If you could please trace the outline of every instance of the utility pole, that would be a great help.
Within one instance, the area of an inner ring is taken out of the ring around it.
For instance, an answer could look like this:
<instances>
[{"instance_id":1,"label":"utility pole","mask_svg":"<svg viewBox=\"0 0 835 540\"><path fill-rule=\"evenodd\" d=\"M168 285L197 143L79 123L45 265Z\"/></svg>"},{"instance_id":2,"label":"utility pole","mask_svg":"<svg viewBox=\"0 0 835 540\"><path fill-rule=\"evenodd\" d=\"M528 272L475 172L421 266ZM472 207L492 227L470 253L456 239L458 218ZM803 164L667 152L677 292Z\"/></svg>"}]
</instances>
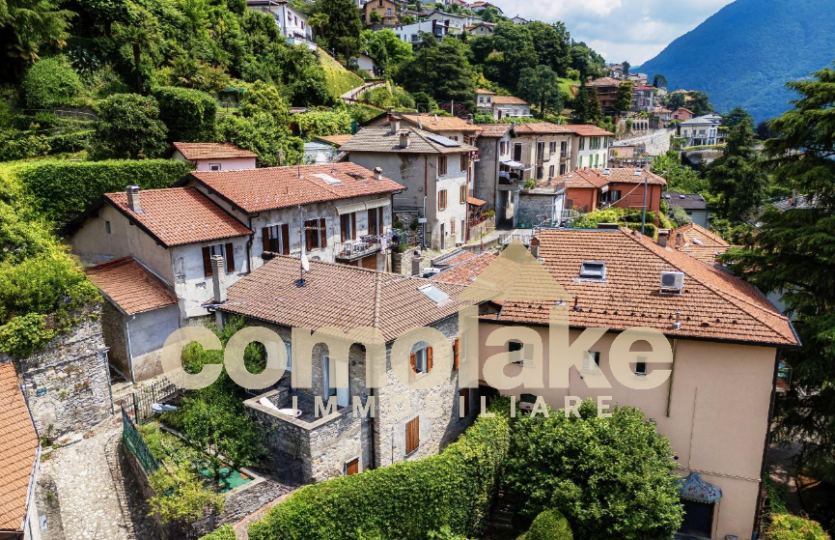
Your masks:
<instances>
[{"instance_id":1,"label":"utility pole","mask_svg":"<svg viewBox=\"0 0 835 540\"><path fill-rule=\"evenodd\" d=\"M641 231L642 235L645 234L646 217L647 205L647 199L648 179L649 175L647 171L643 171L645 172L644 190L643 199L642 220L642 224Z\"/></svg>"}]
</instances>

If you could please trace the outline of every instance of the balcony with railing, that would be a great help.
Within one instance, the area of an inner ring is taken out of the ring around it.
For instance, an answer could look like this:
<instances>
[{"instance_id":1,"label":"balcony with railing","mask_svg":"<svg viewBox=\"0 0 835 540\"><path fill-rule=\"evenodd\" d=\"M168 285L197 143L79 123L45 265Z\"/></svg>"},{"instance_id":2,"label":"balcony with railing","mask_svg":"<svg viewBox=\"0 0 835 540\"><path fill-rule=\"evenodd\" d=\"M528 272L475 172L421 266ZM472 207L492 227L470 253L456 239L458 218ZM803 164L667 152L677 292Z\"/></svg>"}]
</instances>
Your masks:
<instances>
[{"instance_id":1,"label":"balcony with railing","mask_svg":"<svg viewBox=\"0 0 835 540\"><path fill-rule=\"evenodd\" d=\"M353 261L364 258L370 255L378 253L381 249L381 244L379 238L375 236L364 236L356 240L350 240L335 244L335 258L339 261Z\"/></svg>"}]
</instances>

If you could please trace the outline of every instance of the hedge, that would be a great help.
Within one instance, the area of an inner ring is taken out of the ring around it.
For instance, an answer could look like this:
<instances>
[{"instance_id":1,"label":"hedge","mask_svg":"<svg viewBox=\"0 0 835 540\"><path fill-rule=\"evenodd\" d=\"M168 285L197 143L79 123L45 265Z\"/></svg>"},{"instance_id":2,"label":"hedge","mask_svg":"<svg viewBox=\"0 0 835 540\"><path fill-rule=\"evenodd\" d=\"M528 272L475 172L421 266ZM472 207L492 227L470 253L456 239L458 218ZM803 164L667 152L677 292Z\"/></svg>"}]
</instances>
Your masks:
<instances>
[{"instance_id":1,"label":"hedge","mask_svg":"<svg viewBox=\"0 0 835 540\"><path fill-rule=\"evenodd\" d=\"M200 540L236 540L236 536L233 527L230 525L225 525L207 535Z\"/></svg>"},{"instance_id":2,"label":"hedge","mask_svg":"<svg viewBox=\"0 0 835 540\"><path fill-rule=\"evenodd\" d=\"M59 223L65 222L82 212L105 193L122 191L129 185L138 185L144 189L169 187L182 178L194 167L189 163L171 160L112 160L96 162L56 161L38 162L22 166L16 170L25 193L31 197L33 208L46 218Z\"/></svg>"},{"instance_id":3,"label":"hedge","mask_svg":"<svg viewBox=\"0 0 835 540\"><path fill-rule=\"evenodd\" d=\"M559 512L555 510L546 510L539 514L534 520L528 532L518 540L573 540L573 534L569 525L565 517Z\"/></svg>"},{"instance_id":4,"label":"hedge","mask_svg":"<svg viewBox=\"0 0 835 540\"><path fill-rule=\"evenodd\" d=\"M51 136L47 138L51 154L66 153L73 153L85 149L91 141L94 131L89 129Z\"/></svg>"},{"instance_id":5,"label":"hedge","mask_svg":"<svg viewBox=\"0 0 835 540\"><path fill-rule=\"evenodd\" d=\"M424 540L429 532L447 527L455 534L479 534L485 526L510 444L510 422L506 400L498 399L490 406L495 417L480 417L457 442L450 445L440 454L420 460L405 462L355 475L335 479L305 487L269 512L263 520L252 524L249 529L249 539L254 540L354 540L358 538L382 538L404 540Z\"/></svg>"},{"instance_id":6,"label":"hedge","mask_svg":"<svg viewBox=\"0 0 835 540\"><path fill-rule=\"evenodd\" d=\"M818 522L798 516L787 514L777 514L771 516L771 523L768 536L770 540L830 540L830 536L826 533Z\"/></svg>"},{"instance_id":7,"label":"hedge","mask_svg":"<svg viewBox=\"0 0 835 540\"><path fill-rule=\"evenodd\" d=\"M175 87L158 87L153 91L153 95L158 101L160 113L159 117L166 125L168 129L168 141L173 142L197 142L210 141L214 135L216 111L217 107L214 99L207 93L191 89Z\"/></svg>"}]
</instances>

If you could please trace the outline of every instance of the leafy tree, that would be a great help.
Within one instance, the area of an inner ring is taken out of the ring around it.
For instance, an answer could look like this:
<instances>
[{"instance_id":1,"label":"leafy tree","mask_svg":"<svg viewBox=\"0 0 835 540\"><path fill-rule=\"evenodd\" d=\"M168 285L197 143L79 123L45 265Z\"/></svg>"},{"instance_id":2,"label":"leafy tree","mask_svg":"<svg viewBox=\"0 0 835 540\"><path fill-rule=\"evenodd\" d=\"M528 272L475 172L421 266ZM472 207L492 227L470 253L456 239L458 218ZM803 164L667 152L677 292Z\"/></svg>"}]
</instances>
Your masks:
<instances>
[{"instance_id":1,"label":"leafy tree","mask_svg":"<svg viewBox=\"0 0 835 540\"><path fill-rule=\"evenodd\" d=\"M355 0L316 0L315 13L325 14L328 18L328 23L321 30L328 48L334 51L339 51L346 60L354 55L360 48L362 24Z\"/></svg>"},{"instance_id":2,"label":"leafy tree","mask_svg":"<svg viewBox=\"0 0 835 540\"><path fill-rule=\"evenodd\" d=\"M768 178L761 166L754 147L756 143L752 119L746 118L731 131L723 155L711 165L708 174L711 191L719 196L719 215L737 221L745 221L753 210L761 203Z\"/></svg>"},{"instance_id":3,"label":"leafy tree","mask_svg":"<svg viewBox=\"0 0 835 540\"><path fill-rule=\"evenodd\" d=\"M323 33L325 27L329 24L329 17L327 14L319 12L321 13L315 13L308 19L308 23L313 31L314 37L319 36L325 37Z\"/></svg>"},{"instance_id":4,"label":"leafy tree","mask_svg":"<svg viewBox=\"0 0 835 540\"><path fill-rule=\"evenodd\" d=\"M68 104L82 92L82 84L80 78L64 56L57 56L43 59L35 63L28 71L22 84L27 106L31 108L42 108L46 109Z\"/></svg>"},{"instance_id":5,"label":"leafy tree","mask_svg":"<svg viewBox=\"0 0 835 540\"><path fill-rule=\"evenodd\" d=\"M387 28L376 32L366 30L363 34L366 40L369 54L376 60L383 73L389 75L396 72L399 67L413 57L412 45L401 40L393 30Z\"/></svg>"},{"instance_id":6,"label":"leafy tree","mask_svg":"<svg viewBox=\"0 0 835 540\"><path fill-rule=\"evenodd\" d=\"M814 79L791 82L786 86L800 94L792 109L769 123L776 136L764 145L777 183L788 185L815 201L816 208L794 208L782 213L772 209L760 218L761 226L755 239L743 249L729 253L728 260L733 261L733 269L747 277L762 290L781 292L804 348L782 353L793 369L792 389L777 405L777 432L781 440L805 442L800 457L802 466L813 468L820 479L835 482L835 354L835 288L832 277L835 273L835 153L835 69L826 68L814 73Z\"/></svg>"},{"instance_id":7,"label":"leafy tree","mask_svg":"<svg viewBox=\"0 0 835 540\"><path fill-rule=\"evenodd\" d=\"M583 124L590 121L590 116L589 89L582 81L573 103L574 111L573 113L575 118L578 122Z\"/></svg>"},{"instance_id":8,"label":"leafy tree","mask_svg":"<svg viewBox=\"0 0 835 540\"><path fill-rule=\"evenodd\" d=\"M75 15L71 11L59 8L60 2L56 0L0 0L0 48L10 60L11 73L4 73L1 77L17 74L23 65L37 61L43 51L56 51L65 46L68 35L69 20Z\"/></svg>"},{"instance_id":9,"label":"leafy tree","mask_svg":"<svg viewBox=\"0 0 835 540\"><path fill-rule=\"evenodd\" d=\"M95 109L98 116L95 125L95 130L91 153L98 158L112 158L145 159L161 156L167 149L167 128L159 118L160 114L158 103L153 97L144 97L137 94L116 94L97 103Z\"/></svg>"},{"instance_id":10,"label":"leafy tree","mask_svg":"<svg viewBox=\"0 0 835 540\"><path fill-rule=\"evenodd\" d=\"M423 92L440 101L453 101L457 104L462 104L470 110L475 108L475 87L472 69L466 57L466 46L455 38L445 38L439 45L432 39L426 41L413 58L402 67L395 76L395 80L412 94Z\"/></svg>"},{"instance_id":11,"label":"leafy tree","mask_svg":"<svg viewBox=\"0 0 835 540\"><path fill-rule=\"evenodd\" d=\"M614 116L619 117L622 112L630 110L634 91L632 83L627 81L628 82L623 82L618 86L617 95L613 107Z\"/></svg>"},{"instance_id":12,"label":"leafy tree","mask_svg":"<svg viewBox=\"0 0 835 540\"><path fill-rule=\"evenodd\" d=\"M723 116L723 126L731 129L742 123L744 121L748 120L753 122L753 120L749 113L741 107L736 107Z\"/></svg>"},{"instance_id":13,"label":"leafy tree","mask_svg":"<svg viewBox=\"0 0 835 540\"><path fill-rule=\"evenodd\" d=\"M667 87L668 82L665 76L661 74L656 74L653 78L653 86L657 88Z\"/></svg>"},{"instance_id":14,"label":"leafy tree","mask_svg":"<svg viewBox=\"0 0 835 540\"><path fill-rule=\"evenodd\" d=\"M303 141L296 137L291 137L287 129L277 123L274 117L269 114L261 112L248 117L233 115L224 116L217 121L216 128L217 132L216 137L217 142L229 142L258 154L258 166L275 166L279 164L279 155L281 155L281 165L288 165L300 163L303 152Z\"/></svg>"},{"instance_id":15,"label":"leafy tree","mask_svg":"<svg viewBox=\"0 0 835 540\"><path fill-rule=\"evenodd\" d=\"M567 419L562 411L548 410L549 416L524 416L516 421L504 482L521 502L520 513L532 517L551 509L561 512L570 522L577 537L589 540L608 540L615 538L626 540L669 539L678 528L683 516L678 487L679 478L674 472L673 452L668 440L657 433L655 424L637 409L613 407L610 418L599 418L596 403L589 399L580 406L581 419L573 415Z\"/></svg>"},{"instance_id":16,"label":"leafy tree","mask_svg":"<svg viewBox=\"0 0 835 540\"><path fill-rule=\"evenodd\" d=\"M583 42L573 43L570 50L571 67L579 72L580 80L584 81L589 77L595 78L599 76L605 64L604 58L594 51Z\"/></svg>"},{"instance_id":17,"label":"leafy tree","mask_svg":"<svg viewBox=\"0 0 835 540\"><path fill-rule=\"evenodd\" d=\"M526 26L532 37L537 56L539 65L544 65L552 69L558 76L565 77L570 63L570 37L564 23L560 22L549 24L538 21L533 21Z\"/></svg>"},{"instance_id":18,"label":"leafy tree","mask_svg":"<svg viewBox=\"0 0 835 540\"><path fill-rule=\"evenodd\" d=\"M497 63L498 71L496 81L503 86L510 89L516 89L522 70L535 67L539 62L532 33L526 25L517 25L510 21L503 21L497 25L492 37L494 49L500 55L500 59Z\"/></svg>"},{"instance_id":19,"label":"leafy tree","mask_svg":"<svg viewBox=\"0 0 835 540\"><path fill-rule=\"evenodd\" d=\"M631 65L628 61L624 61L622 64L623 71L625 76L628 76L630 71Z\"/></svg>"},{"instance_id":20,"label":"leafy tree","mask_svg":"<svg viewBox=\"0 0 835 540\"><path fill-rule=\"evenodd\" d=\"M130 45L133 57L133 67L136 79L136 90L140 93L144 92L144 74L142 68L142 51L144 50L149 53L155 49L161 36L158 20L152 13L145 8L134 3L129 3L129 19L127 23L114 22L112 26L113 35L116 40Z\"/></svg>"},{"instance_id":21,"label":"leafy tree","mask_svg":"<svg viewBox=\"0 0 835 540\"><path fill-rule=\"evenodd\" d=\"M685 106L693 112L697 116L701 116L709 114L715 110L709 100L709 96L705 92L697 91L693 91L688 94L690 99L687 101Z\"/></svg>"},{"instance_id":22,"label":"leafy tree","mask_svg":"<svg viewBox=\"0 0 835 540\"><path fill-rule=\"evenodd\" d=\"M588 117L587 121L592 122L597 122L601 120L603 116L603 112L598 98L596 89L593 87L587 87L588 99Z\"/></svg>"},{"instance_id":23,"label":"leafy tree","mask_svg":"<svg viewBox=\"0 0 835 540\"><path fill-rule=\"evenodd\" d=\"M275 86L261 81L257 81L248 87L244 93L238 110L242 116L248 117L252 117L260 113L265 113L269 115L274 119L276 123L282 126L286 126L289 120L289 108L287 103L281 96Z\"/></svg>"},{"instance_id":24,"label":"leafy tree","mask_svg":"<svg viewBox=\"0 0 835 540\"><path fill-rule=\"evenodd\" d=\"M378 24L382 21L381 20L379 13L376 11L372 11L369 15L369 19L370 23L374 24Z\"/></svg>"},{"instance_id":25,"label":"leafy tree","mask_svg":"<svg viewBox=\"0 0 835 540\"><path fill-rule=\"evenodd\" d=\"M536 517L527 533L517 540L573 540L573 534L567 521L564 516L555 510L545 510Z\"/></svg>"},{"instance_id":26,"label":"leafy tree","mask_svg":"<svg viewBox=\"0 0 835 540\"><path fill-rule=\"evenodd\" d=\"M701 178L696 171L683 165L681 161L680 153L674 150L670 150L666 154L656 157L652 163L652 172L666 179L668 183L668 190L693 194L707 192L709 185L707 180Z\"/></svg>"},{"instance_id":27,"label":"leafy tree","mask_svg":"<svg viewBox=\"0 0 835 540\"><path fill-rule=\"evenodd\" d=\"M158 101L160 110L160 118L166 125L168 129L168 141L173 142L198 142L210 140L214 137L216 109L216 102L210 95L200 91L183 88L169 87L160 87L154 90L153 95Z\"/></svg>"},{"instance_id":28,"label":"leafy tree","mask_svg":"<svg viewBox=\"0 0 835 540\"><path fill-rule=\"evenodd\" d=\"M668 108L675 111L680 108L685 107L686 99L686 94L682 92L674 92L668 97L667 104Z\"/></svg>"},{"instance_id":29,"label":"leafy tree","mask_svg":"<svg viewBox=\"0 0 835 540\"><path fill-rule=\"evenodd\" d=\"M560 111L563 107L562 98L557 75L549 66L539 65L535 68L526 68L521 72L517 93L523 98L539 106L539 113L543 115L552 110Z\"/></svg>"}]
</instances>

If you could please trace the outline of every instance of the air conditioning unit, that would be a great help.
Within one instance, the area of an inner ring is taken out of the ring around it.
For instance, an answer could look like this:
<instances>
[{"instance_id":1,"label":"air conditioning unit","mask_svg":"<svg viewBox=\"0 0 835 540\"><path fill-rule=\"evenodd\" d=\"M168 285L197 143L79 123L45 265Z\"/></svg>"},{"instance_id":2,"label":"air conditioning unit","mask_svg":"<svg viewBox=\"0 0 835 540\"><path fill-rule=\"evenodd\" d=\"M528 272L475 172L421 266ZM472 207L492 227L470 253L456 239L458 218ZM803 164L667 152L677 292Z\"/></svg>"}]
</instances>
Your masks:
<instances>
[{"instance_id":1,"label":"air conditioning unit","mask_svg":"<svg viewBox=\"0 0 835 540\"><path fill-rule=\"evenodd\" d=\"M684 273L680 272L661 272L661 285L660 290L662 294L681 294L684 288Z\"/></svg>"}]
</instances>

